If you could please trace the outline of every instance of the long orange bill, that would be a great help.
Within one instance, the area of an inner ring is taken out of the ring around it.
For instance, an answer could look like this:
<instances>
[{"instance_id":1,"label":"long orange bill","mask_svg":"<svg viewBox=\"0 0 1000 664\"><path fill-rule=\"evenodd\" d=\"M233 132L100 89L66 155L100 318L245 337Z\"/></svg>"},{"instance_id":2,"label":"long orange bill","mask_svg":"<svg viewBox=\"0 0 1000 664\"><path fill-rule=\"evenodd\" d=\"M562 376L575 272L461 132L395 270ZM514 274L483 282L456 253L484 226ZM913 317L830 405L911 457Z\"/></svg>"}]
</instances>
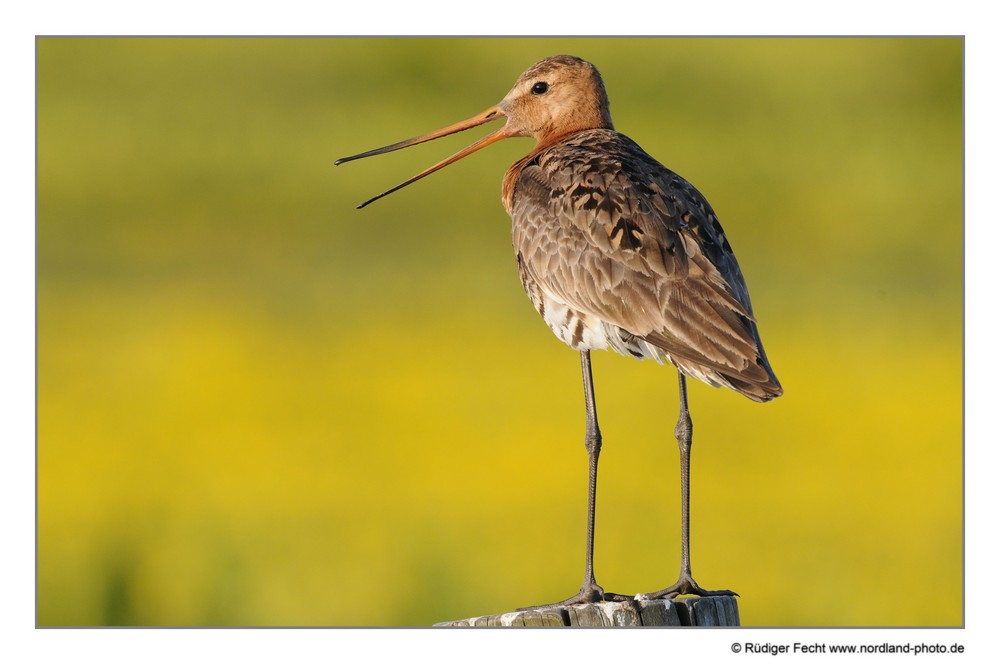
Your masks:
<instances>
[{"instance_id":1,"label":"long orange bill","mask_svg":"<svg viewBox=\"0 0 1000 664\"><path fill-rule=\"evenodd\" d=\"M472 128L505 116L499 107L495 106L475 116L433 132L409 139L383 147L339 159L334 163L337 165L354 160L386 153L419 144ZM493 132L453 155L394 187L371 198L359 205L356 209L361 209L369 204L410 184L486 146L513 135L508 132L506 126Z\"/></svg>"}]
</instances>

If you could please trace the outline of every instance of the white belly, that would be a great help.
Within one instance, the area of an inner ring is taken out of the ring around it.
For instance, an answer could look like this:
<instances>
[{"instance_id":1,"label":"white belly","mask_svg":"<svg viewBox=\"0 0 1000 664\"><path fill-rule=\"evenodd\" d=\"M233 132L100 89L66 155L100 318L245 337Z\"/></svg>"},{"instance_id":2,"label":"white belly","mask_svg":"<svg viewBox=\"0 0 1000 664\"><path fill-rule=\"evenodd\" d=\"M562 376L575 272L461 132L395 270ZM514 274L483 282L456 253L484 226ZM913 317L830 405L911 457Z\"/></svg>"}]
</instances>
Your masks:
<instances>
[{"instance_id":1,"label":"white belly","mask_svg":"<svg viewBox=\"0 0 1000 664\"><path fill-rule=\"evenodd\" d=\"M714 372L704 370L696 364L676 359L661 349L617 326L585 313L576 310L538 289L531 298L545 322L559 339L575 350L580 351L611 349L623 355L641 359L650 358L661 364L668 361L686 375L716 387L722 384Z\"/></svg>"},{"instance_id":2,"label":"white belly","mask_svg":"<svg viewBox=\"0 0 1000 664\"><path fill-rule=\"evenodd\" d=\"M543 296L543 306L538 308L545 322L559 339L575 350L594 350L605 349L610 345L607 335L606 324L599 319L577 311L551 297Z\"/></svg>"}]
</instances>

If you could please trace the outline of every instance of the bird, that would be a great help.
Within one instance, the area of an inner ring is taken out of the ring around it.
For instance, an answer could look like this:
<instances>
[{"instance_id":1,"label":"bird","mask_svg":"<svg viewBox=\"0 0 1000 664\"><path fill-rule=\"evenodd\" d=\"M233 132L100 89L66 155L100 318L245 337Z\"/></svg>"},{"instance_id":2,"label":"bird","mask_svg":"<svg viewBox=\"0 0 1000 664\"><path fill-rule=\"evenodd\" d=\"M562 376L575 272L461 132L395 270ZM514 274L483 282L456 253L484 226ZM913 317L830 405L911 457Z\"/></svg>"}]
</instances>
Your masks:
<instances>
[{"instance_id":1,"label":"bird","mask_svg":"<svg viewBox=\"0 0 1000 664\"><path fill-rule=\"evenodd\" d=\"M470 118L430 133L336 160L336 165L401 149L504 118L503 126L444 160L359 205L359 209L497 141L514 137L535 138L535 147L507 170L502 182L502 204L512 220L512 244L522 288L543 320L559 339L579 353L584 387L585 445L588 456L588 498L584 579L579 592L565 600L531 608L544 608L605 601L671 599L680 595L710 596L737 595L731 590L705 590L693 578L690 549L690 475L693 426L688 404L687 377L715 387L725 387L756 402L769 402L784 392L766 356L744 277L713 207L693 185L646 153L636 142L614 129L604 79L594 65L578 56L558 55L540 60L523 72L501 102ZM630 595L608 592L596 581L594 570L594 534L598 461L603 442L597 415L590 351L610 348L621 355L673 364L678 375L679 415L673 432L680 452L681 564L677 581L659 591Z\"/></svg>"}]
</instances>

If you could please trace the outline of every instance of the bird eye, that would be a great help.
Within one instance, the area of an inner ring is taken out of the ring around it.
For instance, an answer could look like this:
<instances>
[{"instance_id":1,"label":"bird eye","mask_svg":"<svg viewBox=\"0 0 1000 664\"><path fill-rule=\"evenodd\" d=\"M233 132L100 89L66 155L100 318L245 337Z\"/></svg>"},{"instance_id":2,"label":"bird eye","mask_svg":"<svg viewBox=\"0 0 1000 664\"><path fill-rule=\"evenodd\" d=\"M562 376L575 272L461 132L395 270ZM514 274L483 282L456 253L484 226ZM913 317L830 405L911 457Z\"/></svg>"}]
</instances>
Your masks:
<instances>
[{"instance_id":1,"label":"bird eye","mask_svg":"<svg viewBox=\"0 0 1000 664\"><path fill-rule=\"evenodd\" d=\"M544 94L548 89L549 85L545 82L538 82L534 84L531 90L532 93L538 95Z\"/></svg>"}]
</instances>

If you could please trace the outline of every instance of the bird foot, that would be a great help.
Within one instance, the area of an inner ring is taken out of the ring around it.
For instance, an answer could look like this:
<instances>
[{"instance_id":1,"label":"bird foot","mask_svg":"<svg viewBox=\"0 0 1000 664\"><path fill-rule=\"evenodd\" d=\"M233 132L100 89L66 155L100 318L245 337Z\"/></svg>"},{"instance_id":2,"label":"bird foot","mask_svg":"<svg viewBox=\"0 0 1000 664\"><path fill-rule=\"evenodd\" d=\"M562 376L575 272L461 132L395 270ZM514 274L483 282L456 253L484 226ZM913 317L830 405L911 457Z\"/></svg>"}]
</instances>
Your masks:
<instances>
[{"instance_id":1,"label":"bird foot","mask_svg":"<svg viewBox=\"0 0 1000 664\"><path fill-rule=\"evenodd\" d=\"M672 599L681 595L691 595L703 597L712 596L740 596L732 590L706 590L702 588L697 584L689 573L682 572L678 580L675 584L656 592L650 593L641 593L635 596L635 600L668 599Z\"/></svg>"},{"instance_id":2,"label":"bird foot","mask_svg":"<svg viewBox=\"0 0 1000 664\"><path fill-rule=\"evenodd\" d=\"M634 601L633 597L616 593L606 592L602 587L595 583L591 584L585 584L577 594L563 601L517 609L519 611L545 610L549 609L562 608L573 605L597 603L603 601Z\"/></svg>"}]
</instances>

